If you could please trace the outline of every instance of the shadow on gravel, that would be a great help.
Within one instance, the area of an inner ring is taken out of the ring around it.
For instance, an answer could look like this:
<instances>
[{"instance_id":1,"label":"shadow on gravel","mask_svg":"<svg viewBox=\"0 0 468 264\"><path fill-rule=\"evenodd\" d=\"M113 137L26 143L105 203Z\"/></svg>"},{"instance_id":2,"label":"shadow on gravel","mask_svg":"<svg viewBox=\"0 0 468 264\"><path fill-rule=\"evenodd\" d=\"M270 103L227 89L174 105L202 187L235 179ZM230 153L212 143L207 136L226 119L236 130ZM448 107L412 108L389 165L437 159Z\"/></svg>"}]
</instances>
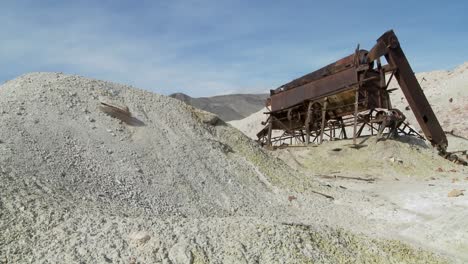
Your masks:
<instances>
[{"instance_id":1,"label":"shadow on gravel","mask_svg":"<svg viewBox=\"0 0 468 264\"><path fill-rule=\"evenodd\" d=\"M145 123L142 121L134 117L130 117L125 120L121 119L119 120L121 120L127 124L133 126L142 127L140 126L145 126Z\"/></svg>"}]
</instances>

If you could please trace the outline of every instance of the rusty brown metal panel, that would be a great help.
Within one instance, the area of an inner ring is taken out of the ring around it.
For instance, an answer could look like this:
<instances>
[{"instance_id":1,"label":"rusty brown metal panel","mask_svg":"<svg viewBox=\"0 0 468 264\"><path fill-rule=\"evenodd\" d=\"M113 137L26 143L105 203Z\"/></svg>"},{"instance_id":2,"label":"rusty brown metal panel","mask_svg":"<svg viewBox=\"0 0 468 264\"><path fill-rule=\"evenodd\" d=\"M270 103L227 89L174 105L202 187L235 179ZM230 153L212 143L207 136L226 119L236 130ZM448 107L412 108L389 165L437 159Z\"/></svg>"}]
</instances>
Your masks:
<instances>
[{"instance_id":1,"label":"rusty brown metal panel","mask_svg":"<svg viewBox=\"0 0 468 264\"><path fill-rule=\"evenodd\" d=\"M396 68L395 76L413 112L424 134L430 142L441 150L445 150L447 146L447 138L436 117L420 85L417 80L411 67L402 49L396 36L392 30L390 30L382 35L377 41L380 43L384 43L388 50L385 56L390 65Z\"/></svg>"},{"instance_id":2,"label":"rusty brown metal panel","mask_svg":"<svg viewBox=\"0 0 468 264\"><path fill-rule=\"evenodd\" d=\"M343 91L348 89L352 89L352 86L357 84L358 81L356 72L354 68L349 68L333 75L328 76L312 82L307 83L301 86L275 94L271 96L271 110L274 112L294 106L307 100L316 99Z\"/></svg>"},{"instance_id":3,"label":"rusty brown metal panel","mask_svg":"<svg viewBox=\"0 0 468 264\"><path fill-rule=\"evenodd\" d=\"M294 80L274 90L273 89L274 93L279 93L286 90L292 89L296 87L304 85L310 82L315 81L330 75L333 75L348 68L354 67L355 59L355 53L350 55L317 70ZM364 50L359 50L358 55L356 62L358 64L367 64L368 62L367 57L368 51Z\"/></svg>"}]
</instances>

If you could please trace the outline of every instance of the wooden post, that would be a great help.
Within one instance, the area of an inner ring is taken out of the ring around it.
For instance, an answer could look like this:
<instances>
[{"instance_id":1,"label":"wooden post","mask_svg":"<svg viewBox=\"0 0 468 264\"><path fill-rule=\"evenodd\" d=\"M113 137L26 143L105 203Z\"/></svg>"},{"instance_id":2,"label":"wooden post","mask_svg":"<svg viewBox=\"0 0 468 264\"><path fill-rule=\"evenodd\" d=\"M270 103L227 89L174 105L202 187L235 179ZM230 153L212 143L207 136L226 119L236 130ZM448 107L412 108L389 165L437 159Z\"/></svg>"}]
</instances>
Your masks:
<instances>
[{"instance_id":1,"label":"wooden post","mask_svg":"<svg viewBox=\"0 0 468 264\"><path fill-rule=\"evenodd\" d=\"M347 139L346 131L344 122L341 116L339 119L339 121L341 130L340 135L340 139L342 134L342 137L343 135L342 139Z\"/></svg>"},{"instance_id":2,"label":"wooden post","mask_svg":"<svg viewBox=\"0 0 468 264\"><path fill-rule=\"evenodd\" d=\"M322 115L321 132L319 141L320 145L323 141L323 137L325 124L326 111L327 107L327 98L325 98L324 103L322 109Z\"/></svg>"},{"instance_id":3,"label":"wooden post","mask_svg":"<svg viewBox=\"0 0 468 264\"><path fill-rule=\"evenodd\" d=\"M330 126L331 131L330 132L330 141L334 141L335 137L335 126L333 122Z\"/></svg>"},{"instance_id":4,"label":"wooden post","mask_svg":"<svg viewBox=\"0 0 468 264\"><path fill-rule=\"evenodd\" d=\"M359 88L360 87L356 88L355 101L354 122L353 135L353 144L356 145L356 141L357 127L357 120L358 106L359 92Z\"/></svg>"},{"instance_id":5,"label":"wooden post","mask_svg":"<svg viewBox=\"0 0 468 264\"><path fill-rule=\"evenodd\" d=\"M310 101L308 105L307 111L306 122L305 120L306 136L306 144L307 146L310 142L310 127L311 115L312 101Z\"/></svg>"}]
</instances>

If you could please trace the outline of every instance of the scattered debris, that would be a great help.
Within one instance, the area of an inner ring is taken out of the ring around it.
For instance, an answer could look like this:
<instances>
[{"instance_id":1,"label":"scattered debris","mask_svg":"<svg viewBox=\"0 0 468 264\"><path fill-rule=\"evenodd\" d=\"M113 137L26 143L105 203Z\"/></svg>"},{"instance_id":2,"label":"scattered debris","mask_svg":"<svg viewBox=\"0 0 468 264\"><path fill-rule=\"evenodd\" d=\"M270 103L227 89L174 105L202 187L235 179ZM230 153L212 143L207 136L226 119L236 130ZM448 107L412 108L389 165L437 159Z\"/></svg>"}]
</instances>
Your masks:
<instances>
[{"instance_id":1,"label":"scattered debris","mask_svg":"<svg viewBox=\"0 0 468 264\"><path fill-rule=\"evenodd\" d=\"M400 164L404 163L402 162L404 161L400 159L395 157L392 157L388 160L390 160L390 162Z\"/></svg>"},{"instance_id":2,"label":"scattered debris","mask_svg":"<svg viewBox=\"0 0 468 264\"><path fill-rule=\"evenodd\" d=\"M371 182L373 182L377 179L373 178L369 178L353 177L346 176L334 175L315 175L322 178L335 179L339 178L342 179L357 180Z\"/></svg>"},{"instance_id":3,"label":"scattered debris","mask_svg":"<svg viewBox=\"0 0 468 264\"><path fill-rule=\"evenodd\" d=\"M464 192L465 190L454 189L448 193L448 197L454 197L463 196L464 194Z\"/></svg>"},{"instance_id":4,"label":"scattered debris","mask_svg":"<svg viewBox=\"0 0 468 264\"><path fill-rule=\"evenodd\" d=\"M116 118L125 123L134 126L143 126L144 124L142 121L132 116L132 115L128 107L128 106L117 103L103 97L100 97L99 100L100 100L100 104L99 109L103 112L112 117Z\"/></svg>"},{"instance_id":5,"label":"scattered debris","mask_svg":"<svg viewBox=\"0 0 468 264\"><path fill-rule=\"evenodd\" d=\"M323 196L329 199L334 200L334 197L323 193L312 190L310 191L313 193L318 194Z\"/></svg>"}]
</instances>

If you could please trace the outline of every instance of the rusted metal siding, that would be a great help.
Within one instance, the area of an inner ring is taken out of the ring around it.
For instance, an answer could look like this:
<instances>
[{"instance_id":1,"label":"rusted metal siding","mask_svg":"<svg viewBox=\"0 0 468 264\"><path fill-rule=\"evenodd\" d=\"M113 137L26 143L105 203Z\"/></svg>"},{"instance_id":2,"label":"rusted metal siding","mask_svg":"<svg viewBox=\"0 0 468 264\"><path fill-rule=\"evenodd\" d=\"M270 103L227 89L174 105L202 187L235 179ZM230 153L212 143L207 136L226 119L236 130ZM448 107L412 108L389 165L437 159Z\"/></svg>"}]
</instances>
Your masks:
<instances>
[{"instance_id":1,"label":"rusted metal siding","mask_svg":"<svg viewBox=\"0 0 468 264\"><path fill-rule=\"evenodd\" d=\"M296 87L301 86L325 77L331 75L335 74L348 68L354 67L355 63L360 64L368 64L367 59L368 50L360 50L357 54L357 59L355 60L356 54L352 54L337 61L308 74L294 80L272 91L272 94L280 93L283 91L292 89Z\"/></svg>"},{"instance_id":2,"label":"rusted metal siding","mask_svg":"<svg viewBox=\"0 0 468 264\"><path fill-rule=\"evenodd\" d=\"M330 95L338 93L342 91L351 89L358 83L356 71L354 68L349 68L333 75L327 76L315 81L275 94L271 96L271 108L272 112L282 110L299 104L306 100L317 99Z\"/></svg>"}]
</instances>

